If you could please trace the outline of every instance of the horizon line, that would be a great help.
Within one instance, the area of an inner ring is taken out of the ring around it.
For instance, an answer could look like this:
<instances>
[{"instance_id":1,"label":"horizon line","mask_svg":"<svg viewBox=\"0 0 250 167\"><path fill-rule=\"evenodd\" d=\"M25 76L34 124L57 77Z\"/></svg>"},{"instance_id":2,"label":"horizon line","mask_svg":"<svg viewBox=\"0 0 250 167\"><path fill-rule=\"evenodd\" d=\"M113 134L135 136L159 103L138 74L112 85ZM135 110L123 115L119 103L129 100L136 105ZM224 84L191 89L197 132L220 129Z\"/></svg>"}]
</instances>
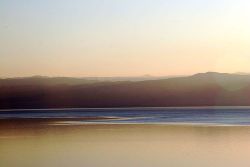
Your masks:
<instances>
[{"instance_id":1,"label":"horizon line","mask_svg":"<svg viewBox=\"0 0 250 167\"><path fill-rule=\"evenodd\" d=\"M0 79L4 79L21 78L44 78L77 78L81 79L86 78L144 78L152 78L169 77L179 77L192 76L198 74L216 73L219 74L231 74L246 75L250 75L250 72L231 72L233 73L226 72L208 71L206 72L200 72L189 74L180 74L172 75L174 74L168 75L154 75L148 74L132 76L126 75L128 76L67 76L55 75L51 76L47 75L31 75L23 76L19 76L1 77L0 75Z\"/></svg>"}]
</instances>

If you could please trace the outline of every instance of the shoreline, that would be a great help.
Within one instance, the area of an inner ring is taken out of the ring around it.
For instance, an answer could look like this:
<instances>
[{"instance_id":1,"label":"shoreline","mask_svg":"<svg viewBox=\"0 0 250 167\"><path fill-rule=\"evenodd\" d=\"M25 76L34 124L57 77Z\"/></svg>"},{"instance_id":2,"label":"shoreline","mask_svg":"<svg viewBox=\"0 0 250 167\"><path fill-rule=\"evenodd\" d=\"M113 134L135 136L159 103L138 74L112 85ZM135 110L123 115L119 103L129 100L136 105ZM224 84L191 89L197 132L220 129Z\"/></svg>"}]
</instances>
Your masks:
<instances>
[{"instance_id":1,"label":"shoreline","mask_svg":"<svg viewBox=\"0 0 250 167\"><path fill-rule=\"evenodd\" d=\"M81 108L76 107L70 108L72 107L66 108L22 108L24 109L20 108L4 109L0 109L0 112L17 111L47 111L51 110L55 111L66 110L100 110L117 109L121 110L132 109L212 109L210 108L215 109L250 109L250 106L175 106L157 107L151 107L144 106L140 107L79 107Z\"/></svg>"}]
</instances>

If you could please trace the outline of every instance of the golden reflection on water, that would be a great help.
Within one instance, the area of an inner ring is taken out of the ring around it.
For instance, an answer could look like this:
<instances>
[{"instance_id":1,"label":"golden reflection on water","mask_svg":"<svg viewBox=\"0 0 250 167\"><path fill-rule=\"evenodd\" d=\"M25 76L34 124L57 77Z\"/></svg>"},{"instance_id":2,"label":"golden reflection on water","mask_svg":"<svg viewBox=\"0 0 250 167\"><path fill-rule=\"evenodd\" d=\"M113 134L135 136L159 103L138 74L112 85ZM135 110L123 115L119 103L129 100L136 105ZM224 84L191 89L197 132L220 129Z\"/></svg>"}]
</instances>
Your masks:
<instances>
[{"instance_id":1,"label":"golden reflection on water","mask_svg":"<svg viewBox=\"0 0 250 167\"><path fill-rule=\"evenodd\" d=\"M238 166L243 167L250 167L250 127L209 127L187 126L148 125L83 125L81 126L52 126L24 127L0 127L0 166L3 167L234 167Z\"/></svg>"}]
</instances>

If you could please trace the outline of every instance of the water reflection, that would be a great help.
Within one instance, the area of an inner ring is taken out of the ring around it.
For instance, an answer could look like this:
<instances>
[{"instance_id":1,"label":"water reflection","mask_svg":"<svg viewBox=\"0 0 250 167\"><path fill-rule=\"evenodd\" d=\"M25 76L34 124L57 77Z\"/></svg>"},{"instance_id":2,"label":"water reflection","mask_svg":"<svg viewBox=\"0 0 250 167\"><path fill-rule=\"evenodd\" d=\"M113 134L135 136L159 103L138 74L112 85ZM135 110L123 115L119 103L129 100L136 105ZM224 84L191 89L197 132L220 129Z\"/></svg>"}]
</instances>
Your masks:
<instances>
[{"instance_id":1,"label":"water reflection","mask_svg":"<svg viewBox=\"0 0 250 167\"><path fill-rule=\"evenodd\" d=\"M249 156L250 152L250 127L213 127L191 126L144 125L93 125L71 126L49 126L44 124L25 126L17 125L13 126L7 126L1 125L0 132L0 166L17 167L43 167L47 166L60 167L66 167L70 166L75 167L108 167L112 166L127 167L167 167L165 166L178 167L186 166L195 167L236 167L234 166L248 167L250 164Z\"/></svg>"}]
</instances>

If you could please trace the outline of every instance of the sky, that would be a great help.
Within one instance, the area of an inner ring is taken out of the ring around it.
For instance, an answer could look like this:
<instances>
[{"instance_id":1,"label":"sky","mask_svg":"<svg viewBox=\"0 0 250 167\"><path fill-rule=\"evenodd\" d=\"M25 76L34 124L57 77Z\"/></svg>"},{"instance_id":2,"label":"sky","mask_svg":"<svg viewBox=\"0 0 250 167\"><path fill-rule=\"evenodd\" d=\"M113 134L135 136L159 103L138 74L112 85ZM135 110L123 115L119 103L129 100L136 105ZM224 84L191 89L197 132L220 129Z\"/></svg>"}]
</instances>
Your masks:
<instances>
[{"instance_id":1,"label":"sky","mask_svg":"<svg viewBox=\"0 0 250 167\"><path fill-rule=\"evenodd\" d=\"M250 0L125 0L121 1L115 0L15 0L0 0L0 77L16 77L36 75L81 77L88 76L138 76L147 74L155 76L178 75L189 75L202 72L212 71L232 73L237 72L250 72L249 62L250 58Z\"/></svg>"}]
</instances>

